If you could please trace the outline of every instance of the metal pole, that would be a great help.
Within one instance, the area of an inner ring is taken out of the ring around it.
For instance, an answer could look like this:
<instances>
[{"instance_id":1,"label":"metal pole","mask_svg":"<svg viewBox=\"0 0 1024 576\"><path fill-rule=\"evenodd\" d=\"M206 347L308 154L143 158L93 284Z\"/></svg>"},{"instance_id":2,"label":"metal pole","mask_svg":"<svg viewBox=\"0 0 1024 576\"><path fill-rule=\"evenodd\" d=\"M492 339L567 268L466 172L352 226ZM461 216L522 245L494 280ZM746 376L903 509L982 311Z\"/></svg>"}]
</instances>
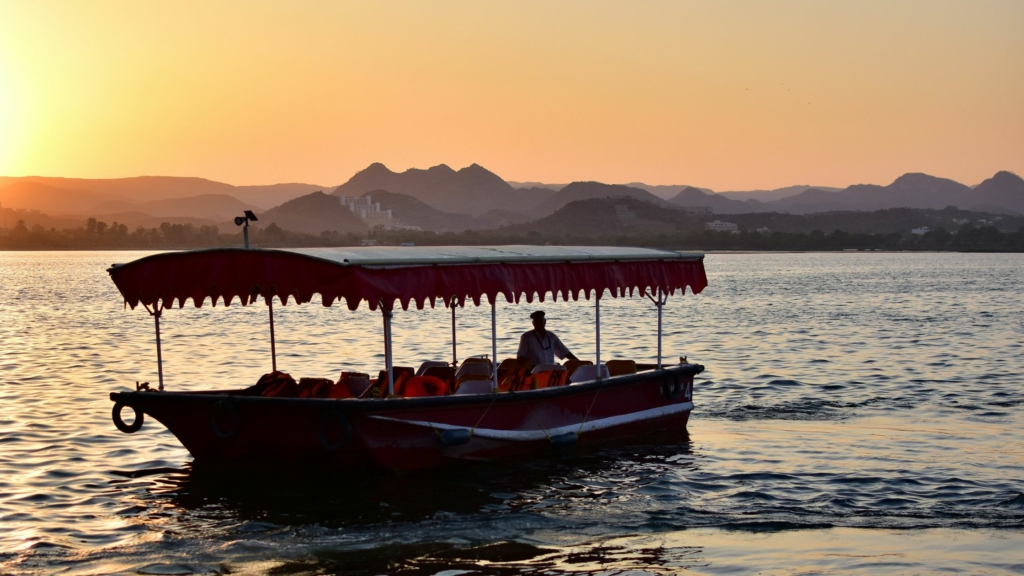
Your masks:
<instances>
[{"instance_id":1,"label":"metal pole","mask_svg":"<svg viewBox=\"0 0 1024 576\"><path fill-rule=\"evenodd\" d=\"M249 245L248 224L248 219L247 219L243 228L244 244L245 249L249 249Z\"/></svg>"},{"instance_id":2,"label":"metal pole","mask_svg":"<svg viewBox=\"0 0 1024 576\"><path fill-rule=\"evenodd\" d=\"M384 319L385 353L386 366L388 382L388 396L391 397L394 393L394 386L393 369L392 354L391 321L392 315L391 311L382 307Z\"/></svg>"},{"instance_id":3,"label":"metal pole","mask_svg":"<svg viewBox=\"0 0 1024 576\"><path fill-rule=\"evenodd\" d=\"M164 381L162 367L162 356L160 332L160 318L162 312L159 303L154 303L154 310L156 342L158 365L159 391L164 391Z\"/></svg>"},{"instance_id":4,"label":"metal pole","mask_svg":"<svg viewBox=\"0 0 1024 576\"><path fill-rule=\"evenodd\" d=\"M275 338L274 321L272 297L267 301L269 312L269 319L270 335L272 358L272 369L275 373L277 371L276 358L276 347Z\"/></svg>"},{"instance_id":5,"label":"metal pole","mask_svg":"<svg viewBox=\"0 0 1024 576\"><path fill-rule=\"evenodd\" d=\"M661 288L659 286L657 293L657 301L656 303L658 316L657 325L657 369L662 370L662 315L663 305Z\"/></svg>"},{"instance_id":6,"label":"metal pole","mask_svg":"<svg viewBox=\"0 0 1024 576\"><path fill-rule=\"evenodd\" d=\"M451 311L452 346L453 362L452 361L453 368L457 363L457 350L456 327L456 298L453 296L450 303Z\"/></svg>"},{"instance_id":7,"label":"metal pole","mask_svg":"<svg viewBox=\"0 0 1024 576\"><path fill-rule=\"evenodd\" d=\"M492 339L492 392L496 392L498 385L497 361L496 346L496 294L491 303L491 317Z\"/></svg>"},{"instance_id":8,"label":"metal pole","mask_svg":"<svg viewBox=\"0 0 1024 576\"><path fill-rule=\"evenodd\" d=\"M595 289L595 318L596 340L596 361L598 378L600 378L601 372L600 368L601 364L600 335L600 291Z\"/></svg>"}]
</instances>

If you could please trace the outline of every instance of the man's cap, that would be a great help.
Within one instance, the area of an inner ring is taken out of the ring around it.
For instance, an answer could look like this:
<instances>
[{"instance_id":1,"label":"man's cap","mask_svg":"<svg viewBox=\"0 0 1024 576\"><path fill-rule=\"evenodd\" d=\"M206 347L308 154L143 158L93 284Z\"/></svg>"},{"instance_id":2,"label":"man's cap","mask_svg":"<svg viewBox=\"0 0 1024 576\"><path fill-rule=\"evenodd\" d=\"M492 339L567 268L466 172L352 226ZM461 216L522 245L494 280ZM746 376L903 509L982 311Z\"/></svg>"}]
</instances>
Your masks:
<instances>
[{"instance_id":1,"label":"man's cap","mask_svg":"<svg viewBox=\"0 0 1024 576\"><path fill-rule=\"evenodd\" d=\"M530 317L532 319L544 319L545 317L545 312L543 311L536 311L532 313L531 312Z\"/></svg>"}]
</instances>

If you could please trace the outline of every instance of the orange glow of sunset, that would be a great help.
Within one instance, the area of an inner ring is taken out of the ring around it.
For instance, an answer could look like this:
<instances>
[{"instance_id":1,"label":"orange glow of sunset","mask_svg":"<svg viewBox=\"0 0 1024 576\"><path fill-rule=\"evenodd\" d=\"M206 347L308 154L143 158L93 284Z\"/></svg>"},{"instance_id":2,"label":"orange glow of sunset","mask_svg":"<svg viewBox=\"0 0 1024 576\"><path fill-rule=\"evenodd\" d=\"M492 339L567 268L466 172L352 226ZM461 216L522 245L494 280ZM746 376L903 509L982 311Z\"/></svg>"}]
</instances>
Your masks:
<instances>
[{"instance_id":1,"label":"orange glow of sunset","mask_svg":"<svg viewBox=\"0 0 1024 576\"><path fill-rule=\"evenodd\" d=\"M405 2L383 3L307 2L0 2L0 175L44 175L94 178L146 175L199 176L236 184L304 182L335 186L376 160L398 170L446 163L457 168L476 162L509 180L630 182L703 185L720 190L776 187L804 183L840 186L861 182L887 183L904 172L919 171L974 184L1000 170L1024 170L1024 1L953 2L932 0L900 2Z\"/></svg>"}]
</instances>

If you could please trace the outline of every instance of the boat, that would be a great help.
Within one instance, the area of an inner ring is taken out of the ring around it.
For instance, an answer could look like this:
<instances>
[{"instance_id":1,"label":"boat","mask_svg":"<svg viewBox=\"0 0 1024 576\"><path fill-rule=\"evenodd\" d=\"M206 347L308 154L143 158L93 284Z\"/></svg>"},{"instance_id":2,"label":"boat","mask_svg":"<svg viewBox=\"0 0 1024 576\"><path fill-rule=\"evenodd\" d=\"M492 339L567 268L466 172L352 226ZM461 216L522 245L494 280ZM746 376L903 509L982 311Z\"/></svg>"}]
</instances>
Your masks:
<instances>
[{"instance_id":1,"label":"boat","mask_svg":"<svg viewBox=\"0 0 1024 576\"><path fill-rule=\"evenodd\" d=\"M355 470L378 469L400 472L459 462L528 458L685 429L692 408L693 378L705 368L681 357L678 363L662 363L663 309L670 294L702 291L707 285L702 254L640 248L549 246L418 247L376 247L275 249L224 248L160 253L107 269L129 309L145 308L155 320L158 386L137 383L135 391L111 393L113 423L126 434L138 431L149 416L170 430L197 462L219 465L324 466ZM268 307L271 371L254 385L225 390L178 392L165 389L159 320L167 311L184 309L188 300L195 306L263 303ZM274 305L305 304L317 297L325 307L343 301L351 311L364 304L381 313L385 363L378 373L343 372L337 380L294 378L277 370L273 317ZM595 359L534 368L513 357L498 362L496 311L500 296L508 304L530 303L550 297L576 301L592 299L595 310ZM629 296L653 303L657 314L657 356L654 361L602 360L600 342L600 299ZM392 311L430 305L452 309L452 359L418 359L420 366L397 366L391 350ZM491 351L459 362L457 356L456 310L469 304L491 306ZM126 407L135 413L130 424L121 417Z\"/></svg>"}]
</instances>

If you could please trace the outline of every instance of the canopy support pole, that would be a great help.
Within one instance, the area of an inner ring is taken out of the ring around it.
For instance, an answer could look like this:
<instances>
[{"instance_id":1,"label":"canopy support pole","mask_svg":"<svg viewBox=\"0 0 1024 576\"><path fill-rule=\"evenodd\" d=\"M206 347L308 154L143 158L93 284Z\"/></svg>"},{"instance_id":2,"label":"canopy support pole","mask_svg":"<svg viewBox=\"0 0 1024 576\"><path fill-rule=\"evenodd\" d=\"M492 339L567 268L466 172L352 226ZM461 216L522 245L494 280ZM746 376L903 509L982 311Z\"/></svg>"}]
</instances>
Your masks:
<instances>
[{"instance_id":1,"label":"canopy support pole","mask_svg":"<svg viewBox=\"0 0 1024 576\"><path fill-rule=\"evenodd\" d=\"M657 369L661 371L663 354L662 348L663 338L663 308L667 300L668 295L662 291L661 287L657 287L656 298L647 293L647 297L654 303L657 308Z\"/></svg>"},{"instance_id":2,"label":"canopy support pole","mask_svg":"<svg viewBox=\"0 0 1024 576\"><path fill-rule=\"evenodd\" d=\"M491 314L492 366L492 393L497 391L498 385L497 359L496 346L496 304L497 296L495 295L491 302Z\"/></svg>"},{"instance_id":3,"label":"canopy support pole","mask_svg":"<svg viewBox=\"0 0 1024 576\"><path fill-rule=\"evenodd\" d=\"M602 377L600 368L601 364L600 315L600 302L601 290L595 290L595 322L596 362L598 378Z\"/></svg>"},{"instance_id":4,"label":"canopy support pole","mask_svg":"<svg viewBox=\"0 0 1024 576\"><path fill-rule=\"evenodd\" d=\"M146 304L142 304L152 317L154 317L158 371L158 391L164 391L164 381L162 367L162 355L160 329L160 319L163 309L159 301L155 301L152 311Z\"/></svg>"},{"instance_id":5,"label":"canopy support pole","mask_svg":"<svg viewBox=\"0 0 1024 576\"><path fill-rule=\"evenodd\" d=\"M269 313L270 340L272 357L272 371L277 372L276 355L276 345L275 338L274 319L272 297L266 301L267 302Z\"/></svg>"},{"instance_id":6,"label":"canopy support pole","mask_svg":"<svg viewBox=\"0 0 1024 576\"><path fill-rule=\"evenodd\" d=\"M453 296L450 303L451 313L452 348L452 359L453 357L452 365L453 367L457 366L457 349L456 326L456 303L457 301L455 296Z\"/></svg>"},{"instance_id":7,"label":"canopy support pole","mask_svg":"<svg viewBox=\"0 0 1024 576\"><path fill-rule=\"evenodd\" d=\"M663 352L662 348L663 338L663 310L664 302L662 299L662 294L660 286L658 289L657 316L657 369L662 370L662 364Z\"/></svg>"},{"instance_id":8,"label":"canopy support pole","mask_svg":"<svg viewBox=\"0 0 1024 576\"><path fill-rule=\"evenodd\" d=\"M392 311L381 305L383 315L385 346L385 357L388 382L388 397L393 396L394 392L393 362L392 353L392 342L391 327Z\"/></svg>"},{"instance_id":9,"label":"canopy support pole","mask_svg":"<svg viewBox=\"0 0 1024 576\"><path fill-rule=\"evenodd\" d=\"M155 307L154 320L155 318L155 326L156 344L158 367L159 391L164 391L164 380L162 368L162 356L160 330L160 318L162 313L161 309Z\"/></svg>"}]
</instances>

